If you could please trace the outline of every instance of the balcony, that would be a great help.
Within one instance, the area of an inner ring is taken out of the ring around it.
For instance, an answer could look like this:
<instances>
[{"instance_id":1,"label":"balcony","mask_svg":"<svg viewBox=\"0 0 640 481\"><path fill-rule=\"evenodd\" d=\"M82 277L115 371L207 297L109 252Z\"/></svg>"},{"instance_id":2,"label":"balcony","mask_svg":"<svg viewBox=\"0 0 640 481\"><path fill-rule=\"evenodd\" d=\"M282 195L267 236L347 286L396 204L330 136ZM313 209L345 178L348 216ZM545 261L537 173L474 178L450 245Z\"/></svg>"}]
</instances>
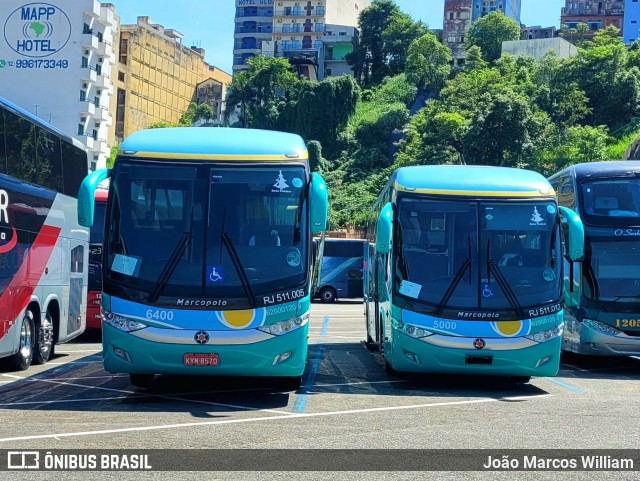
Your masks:
<instances>
[{"instance_id":1,"label":"balcony","mask_svg":"<svg viewBox=\"0 0 640 481\"><path fill-rule=\"evenodd\" d=\"M274 17L325 17L325 11L323 10L313 9L308 15L306 8L303 8L299 10L294 10L278 9L274 11Z\"/></svg>"},{"instance_id":2,"label":"balcony","mask_svg":"<svg viewBox=\"0 0 640 481\"><path fill-rule=\"evenodd\" d=\"M100 17L101 9L100 3L96 2L90 2L91 10L87 10L83 11L83 14L90 18L96 19Z\"/></svg>"},{"instance_id":3,"label":"balcony","mask_svg":"<svg viewBox=\"0 0 640 481\"><path fill-rule=\"evenodd\" d=\"M98 55L102 57L115 58L115 52L111 43L107 41L102 41L101 43L100 41L97 50Z\"/></svg>"},{"instance_id":4,"label":"balcony","mask_svg":"<svg viewBox=\"0 0 640 481\"><path fill-rule=\"evenodd\" d=\"M104 106L100 106L95 108L95 114L94 118L96 122L106 122L110 124L111 122L111 118L112 118L109 112L107 107Z\"/></svg>"},{"instance_id":5,"label":"balcony","mask_svg":"<svg viewBox=\"0 0 640 481\"><path fill-rule=\"evenodd\" d=\"M109 76L105 74L101 74L103 75L97 75L95 83L95 87L103 89L108 87L113 84Z\"/></svg>"},{"instance_id":6,"label":"balcony","mask_svg":"<svg viewBox=\"0 0 640 481\"><path fill-rule=\"evenodd\" d=\"M81 115L85 116L89 116L93 117L95 115L96 109L95 104L89 101L84 100L86 101L79 101L79 104L78 109Z\"/></svg>"},{"instance_id":7,"label":"balcony","mask_svg":"<svg viewBox=\"0 0 640 481\"><path fill-rule=\"evenodd\" d=\"M98 51L99 45L99 40L97 36L90 32L85 32L83 36L82 42L82 47L86 49L90 49L94 51Z\"/></svg>"},{"instance_id":8,"label":"balcony","mask_svg":"<svg viewBox=\"0 0 640 481\"><path fill-rule=\"evenodd\" d=\"M103 14L102 19L101 19L107 26L114 27L117 25L116 16L114 11L109 8L105 8L102 10Z\"/></svg>"},{"instance_id":9,"label":"balcony","mask_svg":"<svg viewBox=\"0 0 640 481\"><path fill-rule=\"evenodd\" d=\"M95 83L97 80L97 73L94 67L83 66L81 69L81 80L90 82Z\"/></svg>"}]
</instances>

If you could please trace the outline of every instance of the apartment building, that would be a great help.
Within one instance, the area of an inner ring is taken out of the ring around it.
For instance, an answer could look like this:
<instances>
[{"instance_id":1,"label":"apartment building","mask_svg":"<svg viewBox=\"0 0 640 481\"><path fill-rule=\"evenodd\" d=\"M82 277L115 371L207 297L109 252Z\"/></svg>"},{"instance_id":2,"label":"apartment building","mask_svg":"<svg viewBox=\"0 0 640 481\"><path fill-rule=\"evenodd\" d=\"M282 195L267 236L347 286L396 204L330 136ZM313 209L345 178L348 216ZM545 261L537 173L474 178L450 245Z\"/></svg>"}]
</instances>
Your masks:
<instances>
[{"instance_id":1,"label":"apartment building","mask_svg":"<svg viewBox=\"0 0 640 481\"><path fill-rule=\"evenodd\" d=\"M115 63L114 38L117 28L117 19L114 5L91 0L49 0L45 3L31 3L21 0L3 0L0 12L0 24L4 34L0 36L0 56L2 60L1 95L61 130L75 137L86 146L89 152L89 168L103 167L110 152L108 133L113 121L109 106L114 90L112 79L112 69Z\"/></svg>"},{"instance_id":2,"label":"apartment building","mask_svg":"<svg viewBox=\"0 0 640 481\"><path fill-rule=\"evenodd\" d=\"M476 22L480 18L494 11L502 11L507 17L512 18L520 25L521 5L522 0L473 0L472 22Z\"/></svg>"},{"instance_id":3,"label":"apartment building","mask_svg":"<svg viewBox=\"0 0 640 481\"><path fill-rule=\"evenodd\" d=\"M115 69L115 96L111 106L115 116L115 127L112 133L111 144L117 143L132 133L159 122L177 123L191 102L206 101L211 105L217 118L210 120L214 123L221 121L227 85L231 82L231 75L204 62L204 49L182 45L184 34L156 23L148 16L139 16L135 25L121 25L118 46L118 57Z\"/></svg>"},{"instance_id":4,"label":"apartment building","mask_svg":"<svg viewBox=\"0 0 640 481\"><path fill-rule=\"evenodd\" d=\"M636 42L640 37L640 0L626 0L624 8L623 37L625 44L630 44Z\"/></svg>"},{"instance_id":5,"label":"apartment building","mask_svg":"<svg viewBox=\"0 0 640 481\"><path fill-rule=\"evenodd\" d=\"M328 76L351 72L344 57L353 50L358 40L357 28L359 13L371 4L370 0L315 0L311 1L285 0L236 0L234 64L234 72L246 68L246 61L258 53L286 58L297 68L299 75L311 79L322 79Z\"/></svg>"},{"instance_id":6,"label":"apartment building","mask_svg":"<svg viewBox=\"0 0 640 481\"><path fill-rule=\"evenodd\" d=\"M624 18L625 0L567 0L565 7L562 8L561 17L561 24L568 29L575 29L579 23L585 23L588 27L588 32L591 36L598 30L608 26L613 25L622 30L624 26L623 22Z\"/></svg>"}]
</instances>

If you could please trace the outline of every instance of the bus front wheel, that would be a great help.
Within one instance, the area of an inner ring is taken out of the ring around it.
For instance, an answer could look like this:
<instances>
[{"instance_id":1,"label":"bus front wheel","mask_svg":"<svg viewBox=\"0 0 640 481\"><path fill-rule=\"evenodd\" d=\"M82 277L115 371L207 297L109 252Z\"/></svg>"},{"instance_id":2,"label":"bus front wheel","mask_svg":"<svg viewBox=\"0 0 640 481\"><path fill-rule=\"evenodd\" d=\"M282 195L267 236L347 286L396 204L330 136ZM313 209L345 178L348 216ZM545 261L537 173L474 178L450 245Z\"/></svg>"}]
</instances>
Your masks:
<instances>
[{"instance_id":1,"label":"bus front wheel","mask_svg":"<svg viewBox=\"0 0 640 481\"><path fill-rule=\"evenodd\" d=\"M145 389L149 388L154 384L155 374L136 374L132 373L128 376L130 377L130 381L133 386Z\"/></svg>"},{"instance_id":2,"label":"bus front wheel","mask_svg":"<svg viewBox=\"0 0 640 481\"><path fill-rule=\"evenodd\" d=\"M331 287L325 287L321 289L319 296L323 303L332 303L336 300L337 294L335 290Z\"/></svg>"},{"instance_id":3,"label":"bus front wheel","mask_svg":"<svg viewBox=\"0 0 640 481\"><path fill-rule=\"evenodd\" d=\"M34 316L32 311L28 307L24 315L20 329L19 349L15 354L7 359L8 368L19 370L26 370L31 365L33 358L34 330Z\"/></svg>"}]
</instances>

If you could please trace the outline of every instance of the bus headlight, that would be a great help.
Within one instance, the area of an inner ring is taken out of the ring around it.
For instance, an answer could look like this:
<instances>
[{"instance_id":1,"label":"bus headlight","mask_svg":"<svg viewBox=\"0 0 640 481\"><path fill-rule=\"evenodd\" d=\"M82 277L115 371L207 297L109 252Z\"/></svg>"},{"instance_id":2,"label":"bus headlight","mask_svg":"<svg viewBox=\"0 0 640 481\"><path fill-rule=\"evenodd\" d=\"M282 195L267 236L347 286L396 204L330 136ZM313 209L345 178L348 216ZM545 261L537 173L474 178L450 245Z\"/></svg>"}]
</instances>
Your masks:
<instances>
[{"instance_id":1,"label":"bus headlight","mask_svg":"<svg viewBox=\"0 0 640 481\"><path fill-rule=\"evenodd\" d=\"M530 340L541 343L549 341L554 339L560 336L562 336L563 332L563 325L560 325L551 329L540 332L533 334L525 335L524 337Z\"/></svg>"},{"instance_id":2,"label":"bus headlight","mask_svg":"<svg viewBox=\"0 0 640 481\"><path fill-rule=\"evenodd\" d=\"M282 335L287 334L300 328L307 324L309 319L309 313L306 313L300 316L271 324L262 326L258 328L260 330L266 333L279 336Z\"/></svg>"},{"instance_id":3,"label":"bus headlight","mask_svg":"<svg viewBox=\"0 0 640 481\"><path fill-rule=\"evenodd\" d=\"M614 336L618 336L622 334L622 332L615 328L607 324L597 321L589 319L583 319L583 323L589 327L599 332L609 335Z\"/></svg>"},{"instance_id":4,"label":"bus headlight","mask_svg":"<svg viewBox=\"0 0 640 481\"><path fill-rule=\"evenodd\" d=\"M423 327L413 326L414 325L404 323L400 321L393 319L393 327L397 330L414 338L423 338L431 336L435 334Z\"/></svg>"},{"instance_id":5,"label":"bus headlight","mask_svg":"<svg viewBox=\"0 0 640 481\"><path fill-rule=\"evenodd\" d=\"M131 332L146 328L149 326L141 322L118 315L104 309L101 309L101 313L102 321L111 326L122 331L127 332Z\"/></svg>"}]
</instances>

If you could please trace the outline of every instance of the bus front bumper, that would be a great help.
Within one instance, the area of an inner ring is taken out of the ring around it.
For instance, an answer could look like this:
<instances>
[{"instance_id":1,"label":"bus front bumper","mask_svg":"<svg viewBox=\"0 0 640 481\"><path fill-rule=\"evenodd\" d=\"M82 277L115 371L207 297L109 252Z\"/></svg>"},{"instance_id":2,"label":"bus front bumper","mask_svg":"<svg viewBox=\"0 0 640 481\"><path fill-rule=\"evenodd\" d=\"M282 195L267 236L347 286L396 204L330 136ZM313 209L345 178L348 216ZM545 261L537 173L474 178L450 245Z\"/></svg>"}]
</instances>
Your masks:
<instances>
[{"instance_id":1,"label":"bus front bumper","mask_svg":"<svg viewBox=\"0 0 640 481\"><path fill-rule=\"evenodd\" d=\"M116 373L227 376L286 377L301 376L304 372L307 355L307 346L308 324L285 335L275 336L267 335L265 339L257 342L244 344L238 343L216 344L215 339L219 331L208 331L210 343L199 345L194 340L189 343L184 342L186 332L193 338L196 331L189 331L162 329L159 331L166 331L165 340L175 334L179 343L158 342L142 338L139 331L125 332L103 323L103 358L105 371ZM214 366L194 366L185 364L186 354L217 354L219 363ZM224 341L229 342L230 338L227 334Z\"/></svg>"},{"instance_id":2,"label":"bus front bumper","mask_svg":"<svg viewBox=\"0 0 640 481\"><path fill-rule=\"evenodd\" d=\"M624 333L616 335L611 335L593 328L582 322L578 325L580 330L579 337L580 341L579 343L578 354L598 356L636 356L640 355L640 337L630 336Z\"/></svg>"},{"instance_id":3,"label":"bus front bumper","mask_svg":"<svg viewBox=\"0 0 640 481\"><path fill-rule=\"evenodd\" d=\"M427 373L476 374L495 376L554 376L558 373L560 361L561 336L539 343L522 338L498 339L483 339L443 336L433 336L429 338L417 339L403 333L393 332L392 367L396 370L402 372ZM481 341L486 344L482 349L474 348L475 341Z\"/></svg>"}]
</instances>

